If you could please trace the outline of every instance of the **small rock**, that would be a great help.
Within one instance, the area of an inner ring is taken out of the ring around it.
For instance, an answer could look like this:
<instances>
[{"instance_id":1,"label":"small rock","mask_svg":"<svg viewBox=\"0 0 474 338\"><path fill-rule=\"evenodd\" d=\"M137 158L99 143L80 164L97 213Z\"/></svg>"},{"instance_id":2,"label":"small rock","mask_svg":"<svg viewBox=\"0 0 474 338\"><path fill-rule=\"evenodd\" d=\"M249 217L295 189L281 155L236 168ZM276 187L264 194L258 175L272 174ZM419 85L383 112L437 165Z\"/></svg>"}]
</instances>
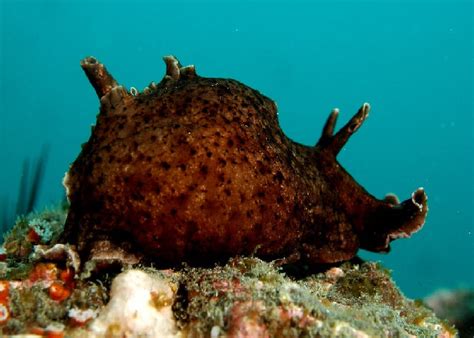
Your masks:
<instances>
[{"instance_id":1,"label":"small rock","mask_svg":"<svg viewBox=\"0 0 474 338\"><path fill-rule=\"evenodd\" d=\"M175 296L172 285L168 281L153 274L148 274L140 270L129 270L118 275L113 281L110 294L111 298L109 302L99 315L90 325L90 332L98 337L107 336L112 336L129 337L133 336L146 337L180 337L171 308Z\"/></svg>"}]
</instances>

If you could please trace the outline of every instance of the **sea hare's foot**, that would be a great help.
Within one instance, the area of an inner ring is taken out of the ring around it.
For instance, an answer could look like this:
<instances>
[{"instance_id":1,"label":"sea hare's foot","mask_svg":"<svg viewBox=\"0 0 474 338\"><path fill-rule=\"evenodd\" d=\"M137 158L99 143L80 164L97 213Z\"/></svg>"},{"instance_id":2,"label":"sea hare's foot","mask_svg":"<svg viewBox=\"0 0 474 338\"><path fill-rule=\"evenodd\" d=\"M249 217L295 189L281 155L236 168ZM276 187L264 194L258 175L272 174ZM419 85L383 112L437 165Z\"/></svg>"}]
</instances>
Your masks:
<instances>
[{"instance_id":1,"label":"sea hare's foot","mask_svg":"<svg viewBox=\"0 0 474 338\"><path fill-rule=\"evenodd\" d=\"M35 245L34 250L30 257L32 261L46 260L59 261L65 262L67 266L73 268L75 272L79 271L80 265L80 258L74 247L68 244L60 244L58 243L51 247L47 245Z\"/></svg>"},{"instance_id":2,"label":"sea hare's foot","mask_svg":"<svg viewBox=\"0 0 474 338\"><path fill-rule=\"evenodd\" d=\"M92 273L107 269L116 266L122 267L135 265L141 262L143 258L143 255L139 253L135 253L128 242L121 242L120 244L116 244L108 240L98 240L93 242L91 246L90 255L84 265L81 277L84 278L89 278Z\"/></svg>"},{"instance_id":3,"label":"sea hare's foot","mask_svg":"<svg viewBox=\"0 0 474 338\"><path fill-rule=\"evenodd\" d=\"M284 265L291 264L298 262L301 258L301 253L297 251L285 257L272 261L272 264L273 262L274 266L279 267Z\"/></svg>"},{"instance_id":4,"label":"sea hare's foot","mask_svg":"<svg viewBox=\"0 0 474 338\"><path fill-rule=\"evenodd\" d=\"M364 103L358 111L345 126L344 126L334 135L335 126L339 112L339 109L334 109L329 116L324 126L321 137L317 144L320 149L324 149L336 156L347 142L350 137L362 124L368 116L370 106L368 103Z\"/></svg>"}]
</instances>

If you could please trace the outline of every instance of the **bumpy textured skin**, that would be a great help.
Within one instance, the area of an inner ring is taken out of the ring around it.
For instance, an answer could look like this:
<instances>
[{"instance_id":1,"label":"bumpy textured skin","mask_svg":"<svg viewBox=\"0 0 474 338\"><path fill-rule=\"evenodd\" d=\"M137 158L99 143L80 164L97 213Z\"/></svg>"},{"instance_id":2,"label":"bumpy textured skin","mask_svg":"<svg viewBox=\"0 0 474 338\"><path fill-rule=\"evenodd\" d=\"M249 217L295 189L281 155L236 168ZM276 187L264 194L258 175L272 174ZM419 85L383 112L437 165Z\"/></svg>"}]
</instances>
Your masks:
<instances>
[{"instance_id":1,"label":"bumpy textured skin","mask_svg":"<svg viewBox=\"0 0 474 338\"><path fill-rule=\"evenodd\" d=\"M421 188L402 204L393 195L378 201L358 185L336 160L337 153L368 115L369 106L365 103L357 114L339 131L334 134L338 111L334 110L330 115L317 146L309 147L296 143L285 136L278 124L276 105L272 100L235 80L201 77L196 74L193 66L182 67L175 57L164 57L168 68L164 79L157 85L153 83L140 94L134 89L129 93L115 81L102 64L92 57L82 60L82 66L101 100L101 109L91 136L67 174L65 180L70 207L62 240L76 245L83 257L88 257L113 243L160 265L172 265L185 261L189 263L209 263L237 255L253 254L266 259L299 257L311 263L331 263L352 258L359 248L375 251L388 251L391 239L408 236L423 225L427 211L426 196Z\"/></svg>"}]
</instances>

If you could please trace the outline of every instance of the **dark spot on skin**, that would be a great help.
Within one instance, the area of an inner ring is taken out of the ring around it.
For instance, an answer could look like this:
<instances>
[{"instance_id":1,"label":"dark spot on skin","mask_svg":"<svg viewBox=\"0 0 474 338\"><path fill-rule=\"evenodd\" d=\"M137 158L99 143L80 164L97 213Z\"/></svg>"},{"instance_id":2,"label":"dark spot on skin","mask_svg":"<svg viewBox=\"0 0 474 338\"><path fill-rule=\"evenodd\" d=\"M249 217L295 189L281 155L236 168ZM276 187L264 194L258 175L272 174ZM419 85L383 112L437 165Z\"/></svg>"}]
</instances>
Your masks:
<instances>
[{"instance_id":1,"label":"dark spot on skin","mask_svg":"<svg viewBox=\"0 0 474 338\"><path fill-rule=\"evenodd\" d=\"M257 165L258 171L261 175L265 175L270 172L269 167L266 165L261 161L257 161Z\"/></svg>"},{"instance_id":2,"label":"dark spot on skin","mask_svg":"<svg viewBox=\"0 0 474 338\"><path fill-rule=\"evenodd\" d=\"M131 196L132 200L138 201L142 201L144 199L143 194L142 196L139 192L135 191L134 191Z\"/></svg>"},{"instance_id":3,"label":"dark spot on skin","mask_svg":"<svg viewBox=\"0 0 474 338\"><path fill-rule=\"evenodd\" d=\"M278 172L274 174L273 179L277 181L277 182L281 184L283 182L284 178L282 173L280 172L282 171L276 171Z\"/></svg>"},{"instance_id":4,"label":"dark spot on skin","mask_svg":"<svg viewBox=\"0 0 474 338\"><path fill-rule=\"evenodd\" d=\"M208 167L207 165L203 165L199 168L201 169L199 170L202 175L207 175L208 173Z\"/></svg>"},{"instance_id":5,"label":"dark spot on skin","mask_svg":"<svg viewBox=\"0 0 474 338\"><path fill-rule=\"evenodd\" d=\"M185 135L179 135L177 140L177 144L179 148L180 146L188 144L188 142Z\"/></svg>"},{"instance_id":6,"label":"dark spot on skin","mask_svg":"<svg viewBox=\"0 0 474 338\"><path fill-rule=\"evenodd\" d=\"M143 218L147 221L152 217L150 212L149 211L145 211L143 214Z\"/></svg>"},{"instance_id":7,"label":"dark spot on skin","mask_svg":"<svg viewBox=\"0 0 474 338\"><path fill-rule=\"evenodd\" d=\"M172 167L171 166L168 162L164 161L160 163L160 165L163 169L168 170Z\"/></svg>"},{"instance_id":8,"label":"dark spot on skin","mask_svg":"<svg viewBox=\"0 0 474 338\"><path fill-rule=\"evenodd\" d=\"M183 193L178 196L178 202L181 207L185 202L186 202L188 198L188 194L184 193Z\"/></svg>"},{"instance_id":9,"label":"dark spot on skin","mask_svg":"<svg viewBox=\"0 0 474 338\"><path fill-rule=\"evenodd\" d=\"M237 135L236 138L239 145L239 146L243 146L246 143L244 138L240 135ZM248 127L250 126L249 124Z\"/></svg>"}]
</instances>

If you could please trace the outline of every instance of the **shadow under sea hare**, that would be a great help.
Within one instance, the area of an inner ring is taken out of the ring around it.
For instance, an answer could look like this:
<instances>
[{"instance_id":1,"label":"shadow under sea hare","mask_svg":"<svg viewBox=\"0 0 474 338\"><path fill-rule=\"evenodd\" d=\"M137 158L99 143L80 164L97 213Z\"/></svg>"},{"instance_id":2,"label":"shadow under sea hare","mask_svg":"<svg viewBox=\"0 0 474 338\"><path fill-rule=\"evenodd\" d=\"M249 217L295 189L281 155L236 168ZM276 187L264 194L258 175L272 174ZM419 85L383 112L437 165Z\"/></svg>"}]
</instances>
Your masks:
<instances>
[{"instance_id":1,"label":"shadow under sea hare","mask_svg":"<svg viewBox=\"0 0 474 338\"><path fill-rule=\"evenodd\" d=\"M163 266L186 262L194 264L211 263L237 255L253 254L264 259L288 258L312 264L337 262L351 259L360 248L377 252L388 252L392 240L408 236L422 227L427 213L427 198L422 188L417 189L410 198L400 203L393 194L379 201L357 183L338 163L336 156L351 136L368 116L369 105L365 103L341 130L334 131L339 112L336 108L330 113L316 146L307 146L291 141L283 132L278 123L276 105L272 100L236 80L202 77L196 74L194 66L183 67L174 56L166 56L166 74L159 84L151 83L142 93L133 88L128 93L95 58L89 57L80 63L101 101L100 112L90 138L71 167L64 180L70 207L61 241L77 245L82 258L106 257L118 248L141 261L151 261Z\"/></svg>"}]
</instances>

